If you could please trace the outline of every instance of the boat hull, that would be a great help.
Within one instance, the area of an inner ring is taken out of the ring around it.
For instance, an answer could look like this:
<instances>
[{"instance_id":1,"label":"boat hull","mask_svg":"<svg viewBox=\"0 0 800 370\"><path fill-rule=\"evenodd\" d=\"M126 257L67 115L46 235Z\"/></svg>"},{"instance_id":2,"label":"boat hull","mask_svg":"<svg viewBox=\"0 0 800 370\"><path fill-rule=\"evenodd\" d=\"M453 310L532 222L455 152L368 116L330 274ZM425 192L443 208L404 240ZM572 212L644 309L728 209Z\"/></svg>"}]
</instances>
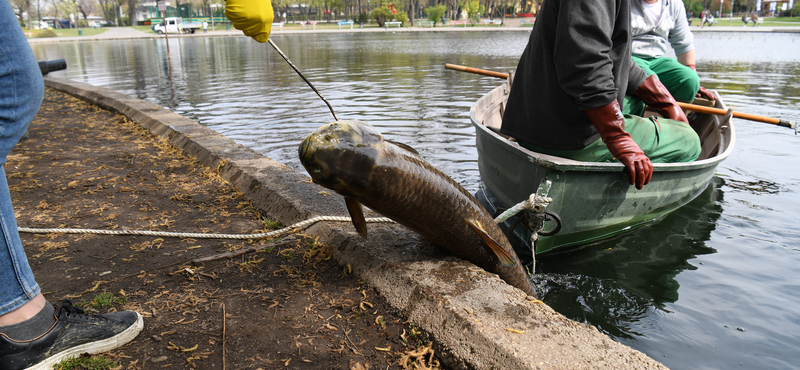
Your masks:
<instances>
[{"instance_id":1,"label":"boat hull","mask_svg":"<svg viewBox=\"0 0 800 370\"><path fill-rule=\"evenodd\" d=\"M490 212L510 207L533 194L544 180L553 182L548 196L554 200L545 209L561 217L561 229L556 235L539 237L536 243L536 253L545 253L588 245L614 236L658 219L691 201L704 190L714 175L717 165L730 155L736 137L729 117L689 114L692 125L701 137L703 152L699 160L688 163L654 164L654 173L651 182L639 191L629 183L622 164L583 162L532 152L507 139L496 132L502 121L502 114L509 89L507 84L502 84L480 99L470 110L471 120L476 129L476 143L479 155L479 169L483 185L477 197ZM504 230L520 256L531 256L530 232L527 227L518 224L512 232L508 230L518 220L514 217L505 222ZM545 230L555 228L552 221L546 223ZM716 103L717 108L727 109L719 99Z\"/></svg>"}]
</instances>

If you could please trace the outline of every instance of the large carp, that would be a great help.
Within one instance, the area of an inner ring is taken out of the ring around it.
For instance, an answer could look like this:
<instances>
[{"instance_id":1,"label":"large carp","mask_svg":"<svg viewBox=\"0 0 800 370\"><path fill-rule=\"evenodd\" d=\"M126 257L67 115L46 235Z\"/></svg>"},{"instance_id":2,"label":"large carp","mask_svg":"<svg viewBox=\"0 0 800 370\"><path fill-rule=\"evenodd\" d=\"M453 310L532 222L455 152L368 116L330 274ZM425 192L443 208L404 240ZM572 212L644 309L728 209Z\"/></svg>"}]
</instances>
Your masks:
<instances>
[{"instance_id":1,"label":"large carp","mask_svg":"<svg viewBox=\"0 0 800 370\"><path fill-rule=\"evenodd\" d=\"M504 234L484 208L464 189L453 180L422 159L410 147L385 140L376 128L360 121L337 121L320 127L303 141L299 148L299 158L314 182L345 197L346 204L356 230L365 238L367 233L362 204L425 236L436 244L490 272L497 273L504 281L535 297L534 289L519 259Z\"/></svg>"}]
</instances>

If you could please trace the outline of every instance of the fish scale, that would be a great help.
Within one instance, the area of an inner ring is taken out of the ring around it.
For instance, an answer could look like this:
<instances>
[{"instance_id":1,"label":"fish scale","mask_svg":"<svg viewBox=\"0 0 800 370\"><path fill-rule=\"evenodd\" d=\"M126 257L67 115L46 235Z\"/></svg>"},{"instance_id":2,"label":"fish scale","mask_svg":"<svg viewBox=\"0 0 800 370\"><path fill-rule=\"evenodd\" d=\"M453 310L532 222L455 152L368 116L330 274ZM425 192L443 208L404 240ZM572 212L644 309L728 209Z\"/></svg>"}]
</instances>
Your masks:
<instances>
[{"instance_id":1,"label":"fish scale","mask_svg":"<svg viewBox=\"0 0 800 370\"><path fill-rule=\"evenodd\" d=\"M490 272L496 273L505 281L531 295L535 295L534 289L519 259L502 231L485 209L460 185L404 146L385 141L375 128L365 123L356 121L337 121L320 128L304 140L299 149L300 159L313 181L346 197L349 202L357 201L373 210L423 235L434 243ZM477 221L488 236L496 242L513 260L513 264L505 265L469 222ZM351 211L356 229L358 216Z\"/></svg>"}]
</instances>

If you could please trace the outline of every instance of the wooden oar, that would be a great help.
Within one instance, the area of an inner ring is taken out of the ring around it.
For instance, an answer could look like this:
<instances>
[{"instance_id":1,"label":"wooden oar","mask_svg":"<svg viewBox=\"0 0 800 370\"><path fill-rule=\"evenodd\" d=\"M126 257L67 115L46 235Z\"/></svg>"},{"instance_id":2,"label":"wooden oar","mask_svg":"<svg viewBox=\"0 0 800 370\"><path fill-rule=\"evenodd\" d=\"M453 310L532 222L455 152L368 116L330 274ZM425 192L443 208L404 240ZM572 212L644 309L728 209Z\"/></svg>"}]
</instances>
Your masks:
<instances>
[{"instance_id":1,"label":"wooden oar","mask_svg":"<svg viewBox=\"0 0 800 370\"><path fill-rule=\"evenodd\" d=\"M478 74L505 79L507 79L509 75L506 73L497 72L480 69L463 66L451 64L445 64L445 68L450 69L462 71L471 73Z\"/></svg>"},{"instance_id":2,"label":"wooden oar","mask_svg":"<svg viewBox=\"0 0 800 370\"><path fill-rule=\"evenodd\" d=\"M796 133L798 127L795 122L774 118L761 116L733 111L732 116L736 118L767 123L789 128L795 129ZM445 68L494 77L508 79L508 74L463 66L451 64L445 64ZM727 110L702 106L693 104L678 102L679 106L683 109L702 113L718 115L723 115L727 114Z\"/></svg>"},{"instance_id":3,"label":"wooden oar","mask_svg":"<svg viewBox=\"0 0 800 370\"><path fill-rule=\"evenodd\" d=\"M737 118L773 124L780 126L794 129L798 126L795 122L769 117L760 116L741 112L733 111L731 116ZM678 102L678 105L685 110L689 110L707 114L722 115L727 114L727 111L722 109L703 106L680 102Z\"/></svg>"}]
</instances>

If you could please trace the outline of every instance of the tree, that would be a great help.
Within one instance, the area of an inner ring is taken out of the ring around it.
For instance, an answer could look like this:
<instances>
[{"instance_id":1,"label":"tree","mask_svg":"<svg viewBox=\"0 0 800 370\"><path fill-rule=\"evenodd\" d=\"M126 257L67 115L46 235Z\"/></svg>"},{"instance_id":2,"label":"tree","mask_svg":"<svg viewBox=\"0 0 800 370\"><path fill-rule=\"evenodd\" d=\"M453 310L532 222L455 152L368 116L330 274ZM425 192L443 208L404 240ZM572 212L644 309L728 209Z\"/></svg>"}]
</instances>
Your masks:
<instances>
[{"instance_id":1,"label":"tree","mask_svg":"<svg viewBox=\"0 0 800 370\"><path fill-rule=\"evenodd\" d=\"M98 0L100 8L103 13L106 23L112 23L113 16L116 4L113 0Z\"/></svg>"},{"instance_id":2,"label":"tree","mask_svg":"<svg viewBox=\"0 0 800 370\"><path fill-rule=\"evenodd\" d=\"M76 5L77 9L82 15L84 21L88 21L88 15L93 13L95 2L94 0L75 0Z\"/></svg>"},{"instance_id":3,"label":"tree","mask_svg":"<svg viewBox=\"0 0 800 370\"><path fill-rule=\"evenodd\" d=\"M436 22L444 21L442 20L447 9L446 5L435 5L437 6L427 7L423 11L428 20L435 21L434 26Z\"/></svg>"},{"instance_id":4,"label":"tree","mask_svg":"<svg viewBox=\"0 0 800 370\"><path fill-rule=\"evenodd\" d=\"M484 13L485 7L481 4L479 0L464 0L458 5L462 8L467 11L467 19L469 19L471 25L475 26L474 25L479 22L480 15Z\"/></svg>"},{"instance_id":5,"label":"tree","mask_svg":"<svg viewBox=\"0 0 800 370\"><path fill-rule=\"evenodd\" d=\"M704 9L702 3L698 1L691 3L690 12L692 13L696 16L700 16L700 15Z\"/></svg>"},{"instance_id":6,"label":"tree","mask_svg":"<svg viewBox=\"0 0 800 370\"><path fill-rule=\"evenodd\" d=\"M25 22L24 16L27 12L28 18L28 25L29 29L31 28L30 19L30 14L31 0L11 0L10 4L13 10L17 17L20 24L24 26Z\"/></svg>"},{"instance_id":7,"label":"tree","mask_svg":"<svg viewBox=\"0 0 800 370\"><path fill-rule=\"evenodd\" d=\"M71 14L77 14L77 9L76 2L72 0L53 0L54 6L58 12L56 14L60 13L67 17ZM60 23L57 19L56 23ZM72 26L70 24L70 29Z\"/></svg>"}]
</instances>

